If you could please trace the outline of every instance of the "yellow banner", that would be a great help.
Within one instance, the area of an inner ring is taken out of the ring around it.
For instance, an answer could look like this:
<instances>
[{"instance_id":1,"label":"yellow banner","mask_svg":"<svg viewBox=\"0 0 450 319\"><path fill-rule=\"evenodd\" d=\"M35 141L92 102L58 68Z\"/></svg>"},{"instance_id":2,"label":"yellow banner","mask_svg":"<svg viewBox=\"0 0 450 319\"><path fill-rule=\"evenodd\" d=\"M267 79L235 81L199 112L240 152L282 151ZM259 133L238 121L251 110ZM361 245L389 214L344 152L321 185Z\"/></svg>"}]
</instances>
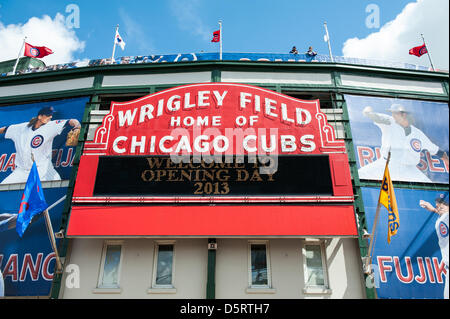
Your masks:
<instances>
[{"instance_id":1,"label":"yellow banner","mask_svg":"<svg viewBox=\"0 0 450 319\"><path fill-rule=\"evenodd\" d=\"M384 175L379 198L379 203L383 205L388 211L388 236L387 240L390 244L391 236L395 235L400 225L398 210L393 185L389 173L388 164L386 164Z\"/></svg>"}]
</instances>

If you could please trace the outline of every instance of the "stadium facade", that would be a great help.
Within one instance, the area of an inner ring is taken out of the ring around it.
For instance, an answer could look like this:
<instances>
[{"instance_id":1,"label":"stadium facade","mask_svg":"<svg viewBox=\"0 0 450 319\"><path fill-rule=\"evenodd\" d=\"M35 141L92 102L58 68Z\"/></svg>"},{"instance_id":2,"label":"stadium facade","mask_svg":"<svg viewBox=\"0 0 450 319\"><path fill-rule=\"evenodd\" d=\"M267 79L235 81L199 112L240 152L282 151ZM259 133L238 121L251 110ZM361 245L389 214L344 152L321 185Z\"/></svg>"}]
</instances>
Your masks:
<instances>
[{"instance_id":1,"label":"stadium facade","mask_svg":"<svg viewBox=\"0 0 450 319\"><path fill-rule=\"evenodd\" d=\"M5 297L97 298L293 299L314 298L442 298L447 271L435 232L436 216L419 206L420 199L431 203L448 193L448 106L449 94L448 73L404 64L394 65L335 59L334 63L320 56L312 60L303 56L264 54L225 54L221 62L214 53L121 58L114 64L109 59L91 61L84 65L72 64L23 70L17 74L0 76L0 128L27 122L44 107L54 106L53 121L76 119L81 123L81 133L77 147L65 146L66 130L54 134L50 159L60 178L42 181L63 268L61 272L56 271L56 258L49 241L45 220L38 217L20 239L16 233L13 216L17 211L26 181L2 182L13 172L21 156L17 140L5 133L0 135L0 227L0 269L4 275ZM378 167L388 153L386 147L390 148L392 155L390 167L400 215L398 233L387 243L388 214L382 207L374 234L372 258L368 261L369 237L373 227L381 179ZM395 124L392 105L401 105L418 135L404 131L405 138L386 146L389 128ZM46 136L32 137L29 151L36 152ZM274 171L264 172L267 166L261 157L277 164Z\"/></svg>"}]
</instances>

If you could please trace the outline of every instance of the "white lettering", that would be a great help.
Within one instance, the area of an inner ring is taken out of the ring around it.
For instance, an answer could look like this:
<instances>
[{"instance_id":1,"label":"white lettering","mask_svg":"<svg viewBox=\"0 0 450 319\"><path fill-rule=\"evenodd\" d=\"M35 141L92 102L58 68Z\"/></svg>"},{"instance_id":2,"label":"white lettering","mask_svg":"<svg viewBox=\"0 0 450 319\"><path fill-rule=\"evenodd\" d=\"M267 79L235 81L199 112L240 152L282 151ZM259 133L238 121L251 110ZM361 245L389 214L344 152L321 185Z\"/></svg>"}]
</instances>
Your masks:
<instances>
[{"instance_id":1,"label":"white lettering","mask_svg":"<svg viewBox=\"0 0 450 319\"><path fill-rule=\"evenodd\" d=\"M167 106L168 111L175 112L173 111L178 111L180 108L181 103L180 102L180 96L176 95L173 95L168 99Z\"/></svg>"},{"instance_id":2,"label":"white lettering","mask_svg":"<svg viewBox=\"0 0 450 319\"><path fill-rule=\"evenodd\" d=\"M255 135L247 135L243 140L243 145L244 149L248 152L257 152L257 147L249 147L248 143L250 140L254 140L255 142L251 144L256 144L257 136Z\"/></svg>"},{"instance_id":3,"label":"white lettering","mask_svg":"<svg viewBox=\"0 0 450 319\"><path fill-rule=\"evenodd\" d=\"M227 137L222 135L218 136L213 140L213 147L215 151L220 153L224 152L228 149L229 145L229 141ZM219 145L219 141L222 140L223 142L223 147L220 147Z\"/></svg>"},{"instance_id":4,"label":"white lettering","mask_svg":"<svg viewBox=\"0 0 450 319\"><path fill-rule=\"evenodd\" d=\"M277 117L279 116L271 111L273 110L277 109L276 108L274 104L276 104L276 101L273 100L268 98L265 98L265 114L268 116Z\"/></svg>"},{"instance_id":5,"label":"white lettering","mask_svg":"<svg viewBox=\"0 0 450 319\"><path fill-rule=\"evenodd\" d=\"M119 148L118 144L122 141L127 141L128 138L125 136L120 136L116 138L113 143L113 151L118 154L121 154L126 152L127 151L123 148Z\"/></svg>"},{"instance_id":6,"label":"white lettering","mask_svg":"<svg viewBox=\"0 0 450 319\"><path fill-rule=\"evenodd\" d=\"M137 109L135 108L132 114L131 111L132 110L127 110L124 115L123 111L119 111L118 113L119 119L119 127L121 127L125 125L126 122L127 124L127 126L131 126L134 120L136 113Z\"/></svg>"},{"instance_id":7,"label":"white lettering","mask_svg":"<svg viewBox=\"0 0 450 319\"><path fill-rule=\"evenodd\" d=\"M302 137L301 135L300 142L303 144L307 146L308 147L303 146L301 147L301 151L306 152L311 152L315 150L316 146L313 140L315 136L311 135L303 135Z\"/></svg>"},{"instance_id":8,"label":"white lettering","mask_svg":"<svg viewBox=\"0 0 450 319\"><path fill-rule=\"evenodd\" d=\"M199 91L198 94L198 107L205 107L210 105L211 104L205 102L208 100L209 100L209 91Z\"/></svg>"},{"instance_id":9,"label":"white lettering","mask_svg":"<svg viewBox=\"0 0 450 319\"><path fill-rule=\"evenodd\" d=\"M153 118L152 111L153 113L154 109L153 105L149 104L142 106L140 112L139 123L145 122L144 121L146 116L148 120L149 120Z\"/></svg>"},{"instance_id":10,"label":"white lettering","mask_svg":"<svg viewBox=\"0 0 450 319\"><path fill-rule=\"evenodd\" d=\"M184 150L188 152L188 153L192 153L192 149L191 149L189 140L188 136L184 136L186 135L182 136L181 136L180 140L175 151L177 154L182 150Z\"/></svg>"},{"instance_id":11,"label":"white lettering","mask_svg":"<svg viewBox=\"0 0 450 319\"><path fill-rule=\"evenodd\" d=\"M310 123L311 121L311 116L310 112L304 109L298 108L296 108L296 111L297 125L305 125ZM304 120L302 114L303 114L305 118Z\"/></svg>"},{"instance_id":12,"label":"white lettering","mask_svg":"<svg viewBox=\"0 0 450 319\"><path fill-rule=\"evenodd\" d=\"M296 150L295 137L291 135L281 135L281 148L282 152L293 152Z\"/></svg>"},{"instance_id":13,"label":"white lettering","mask_svg":"<svg viewBox=\"0 0 450 319\"><path fill-rule=\"evenodd\" d=\"M223 101L227 93L227 91L224 91L221 96L220 93L217 91L213 91L213 93L217 100L217 107L221 106L223 105Z\"/></svg>"},{"instance_id":14,"label":"white lettering","mask_svg":"<svg viewBox=\"0 0 450 319\"><path fill-rule=\"evenodd\" d=\"M180 116L176 117L171 117L170 124L170 126L180 126L181 120Z\"/></svg>"},{"instance_id":15,"label":"white lettering","mask_svg":"<svg viewBox=\"0 0 450 319\"><path fill-rule=\"evenodd\" d=\"M200 142L203 140L207 141L209 137L205 135L200 135L194 139L194 149L198 152L202 153L203 152L207 152L209 149L209 144L206 142L205 142L200 145Z\"/></svg>"},{"instance_id":16,"label":"white lettering","mask_svg":"<svg viewBox=\"0 0 450 319\"><path fill-rule=\"evenodd\" d=\"M240 94L240 108L241 110L246 108L246 104L251 102L250 98L249 100L248 98L252 96L250 93L242 92Z\"/></svg>"},{"instance_id":17,"label":"white lettering","mask_svg":"<svg viewBox=\"0 0 450 319\"><path fill-rule=\"evenodd\" d=\"M173 141L174 138L171 136L165 136L160 139L159 146L160 150L165 153L169 153L172 152L173 149L171 148L166 148L164 144L167 141Z\"/></svg>"},{"instance_id":18,"label":"white lettering","mask_svg":"<svg viewBox=\"0 0 450 319\"><path fill-rule=\"evenodd\" d=\"M185 93L184 109L187 109L195 107L195 102L194 104L190 104L190 93Z\"/></svg>"},{"instance_id":19,"label":"white lettering","mask_svg":"<svg viewBox=\"0 0 450 319\"><path fill-rule=\"evenodd\" d=\"M285 103L281 103L281 109L282 119L284 122L293 123L294 123L294 120L289 118L288 117L287 111L287 107Z\"/></svg>"},{"instance_id":20,"label":"white lettering","mask_svg":"<svg viewBox=\"0 0 450 319\"><path fill-rule=\"evenodd\" d=\"M141 141L138 142L136 136L132 136L131 146L130 153L135 153L136 151L136 147L139 147L139 153L144 153L145 149L145 145L146 137L144 136L141 137Z\"/></svg>"}]
</instances>

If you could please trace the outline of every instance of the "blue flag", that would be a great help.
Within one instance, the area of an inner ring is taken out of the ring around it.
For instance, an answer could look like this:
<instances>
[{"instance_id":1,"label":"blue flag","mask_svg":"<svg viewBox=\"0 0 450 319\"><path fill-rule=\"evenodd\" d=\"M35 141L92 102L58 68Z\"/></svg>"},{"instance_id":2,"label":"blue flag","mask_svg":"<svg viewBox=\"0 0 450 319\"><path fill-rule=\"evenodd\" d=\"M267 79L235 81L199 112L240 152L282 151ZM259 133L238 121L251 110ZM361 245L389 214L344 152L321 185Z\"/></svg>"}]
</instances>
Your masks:
<instances>
[{"instance_id":1,"label":"blue flag","mask_svg":"<svg viewBox=\"0 0 450 319\"><path fill-rule=\"evenodd\" d=\"M45 200L36 164L34 161L25 186L24 192L21 201L17 218L16 226L16 230L21 238L23 234L34 216L44 211L48 206Z\"/></svg>"}]
</instances>

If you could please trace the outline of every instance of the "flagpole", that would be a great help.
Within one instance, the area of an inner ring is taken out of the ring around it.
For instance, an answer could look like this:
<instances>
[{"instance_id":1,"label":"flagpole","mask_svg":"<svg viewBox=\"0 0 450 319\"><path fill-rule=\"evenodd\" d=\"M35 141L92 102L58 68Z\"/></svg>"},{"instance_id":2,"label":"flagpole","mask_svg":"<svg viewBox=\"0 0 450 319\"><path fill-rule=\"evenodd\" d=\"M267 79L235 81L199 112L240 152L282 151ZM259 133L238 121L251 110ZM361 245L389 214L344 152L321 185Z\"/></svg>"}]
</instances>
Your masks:
<instances>
[{"instance_id":1,"label":"flagpole","mask_svg":"<svg viewBox=\"0 0 450 319\"><path fill-rule=\"evenodd\" d=\"M49 213L50 208L51 209L61 202L66 198L65 194L63 197L56 202L50 206L43 212L46 222L47 229L51 245L53 250L55 254L57 270L57 272L62 272L62 265L58 251L56 245L56 241Z\"/></svg>"},{"instance_id":2,"label":"flagpole","mask_svg":"<svg viewBox=\"0 0 450 319\"><path fill-rule=\"evenodd\" d=\"M25 36L20 50L13 69L13 75L15 75L18 63L18 62L20 58L23 53L23 50L26 40L27 37Z\"/></svg>"},{"instance_id":3,"label":"flagpole","mask_svg":"<svg viewBox=\"0 0 450 319\"><path fill-rule=\"evenodd\" d=\"M220 42L220 60L222 60L222 42L223 38L222 27L222 22L223 21L219 20L219 26Z\"/></svg>"},{"instance_id":4,"label":"flagpole","mask_svg":"<svg viewBox=\"0 0 450 319\"><path fill-rule=\"evenodd\" d=\"M54 236L53 229L51 223L50 217L47 208L47 210L44 211L44 214L46 222L47 229L51 245L56 257L57 272L62 272L62 264L57 250L55 237Z\"/></svg>"},{"instance_id":5,"label":"flagpole","mask_svg":"<svg viewBox=\"0 0 450 319\"><path fill-rule=\"evenodd\" d=\"M370 236L370 239L369 250L367 254L366 265L365 269L368 270L368 266L372 263L372 256L375 238L375 235L379 217L379 214L381 206L380 202L381 190L380 192L378 202L375 215L374 222ZM391 153L389 149L388 158L387 156L386 166L388 166L390 159Z\"/></svg>"},{"instance_id":6,"label":"flagpole","mask_svg":"<svg viewBox=\"0 0 450 319\"><path fill-rule=\"evenodd\" d=\"M331 49L330 39L327 27L327 23L325 22L324 21L324 25L326 33L327 40L328 46L331 62L335 62L334 61Z\"/></svg>"},{"instance_id":7,"label":"flagpole","mask_svg":"<svg viewBox=\"0 0 450 319\"><path fill-rule=\"evenodd\" d=\"M430 63L433 71L435 71L435 69L432 62L430 53L427 44L426 46L425 40L423 34L421 34L421 36L427 50L427 54L429 58Z\"/></svg>"},{"instance_id":8,"label":"flagpole","mask_svg":"<svg viewBox=\"0 0 450 319\"><path fill-rule=\"evenodd\" d=\"M114 59L116 44L116 35L118 31L119 25L117 24L114 36L114 42L112 54L111 63L115 61Z\"/></svg>"}]
</instances>

